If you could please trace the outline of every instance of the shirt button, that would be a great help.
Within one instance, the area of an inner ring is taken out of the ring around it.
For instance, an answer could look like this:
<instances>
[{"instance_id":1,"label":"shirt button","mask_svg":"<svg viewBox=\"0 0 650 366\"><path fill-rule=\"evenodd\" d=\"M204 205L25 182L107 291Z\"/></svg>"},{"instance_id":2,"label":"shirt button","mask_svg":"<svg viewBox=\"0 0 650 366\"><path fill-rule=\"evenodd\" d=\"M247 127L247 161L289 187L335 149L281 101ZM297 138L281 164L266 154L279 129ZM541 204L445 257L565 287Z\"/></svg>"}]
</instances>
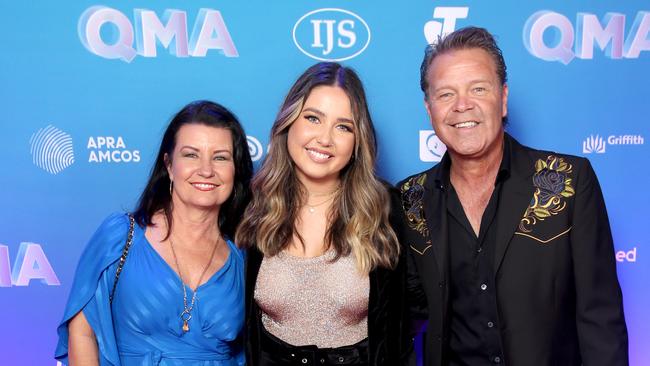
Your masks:
<instances>
[{"instance_id":1,"label":"shirt button","mask_svg":"<svg viewBox=\"0 0 650 366\"><path fill-rule=\"evenodd\" d=\"M320 361L321 364L324 364L325 363L325 359L323 358L321 358Z\"/></svg>"},{"instance_id":2,"label":"shirt button","mask_svg":"<svg viewBox=\"0 0 650 366\"><path fill-rule=\"evenodd\" d=\"M477 250L478 253L481 253L482 251L482 247L479 247Z\"/></svg>"},{"instance_id":3,"label":"shirt button","mask_svg":"<svg viewBox=\"0 0 650 366\"><path fill-rule=\"evenodd\" d=\"M338 360L341 364L344 360L344 358L343 357L339 357Z\"/></svg>"},{"instance_id":4,"label":"shirt button","mask_svg":"<svg viewBox=\"0 0 650 366\"><path fill-rule=\"evenodd\" d=\"M487 325L490 329L491 328L494 326L494 323L490 321L487 323Z\"/></svg>"},{"instance_id":5,"label":"shirt button","mask_svg":"<svg viewBox=\"0 0 650 366\"><path fill-rule=\"evenodd\" d=\"M486 290L487 289L487 285L485 284L483 284L480 286L481 290Z\"/></svg>"},{"instance_id":6,"label":"shirt button","mask_svg":"<svg viewBox=\"0 0 650 366\"><path fill-rule=\"evenodd\" d=\"M493 362L495 363L499 363L501 362L501 358L499 356L495 356L497 357L494 357Z\"/></svg>"},{"instance_id":7,"label":"shirt button","mask_svg":"<svg viewBox=\"0 0 650 366\"><path fill-rule=\"evenodd\" d=\"M304 364L307 364L308 360L306 358L302 358L301 362Z\"/></svg>"}]
</instances>

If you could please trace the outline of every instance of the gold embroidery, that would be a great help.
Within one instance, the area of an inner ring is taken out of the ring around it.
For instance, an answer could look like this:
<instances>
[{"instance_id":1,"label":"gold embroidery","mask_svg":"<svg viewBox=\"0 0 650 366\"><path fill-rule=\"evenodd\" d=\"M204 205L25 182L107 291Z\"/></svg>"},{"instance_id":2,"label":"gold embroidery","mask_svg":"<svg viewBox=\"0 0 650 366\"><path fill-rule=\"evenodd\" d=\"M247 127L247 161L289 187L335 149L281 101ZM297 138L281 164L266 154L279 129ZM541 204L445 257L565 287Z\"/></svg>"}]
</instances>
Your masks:
<instances>
[{"instance_id":1,"label":"gold embroidery","mask_svg":"<svg viewBox=\"0 0 650 366\"><path fill-rule=\"evenodd\" d=\"M425 255L424 254L428 249L432 247L432 246L433 245L429 244L421 251L420 251L413 246L414 245L410 245L410 248L416 252L421 255Z\"/></svg>"},{"instance_id":2,"label":"gold embroidery","mask_svg":"<svg viewBox=\"0 0 650 366\"><path fill-rule=\"evenodd\" d=\"M564 199L573 196L575 192L572 183L572 179L567 176L572 173L572 166L565 162L563 158L559 158L553 155L549 155L546 160L539 159L535 164L536 173L532 177L535 190L529 206L525 212L519 224L519 230L525 233L532 232L532 226L539 221L543 221L547 218L559 214L566 206Z\"/></svg>"},{"instance_id":3,"label":"gold embroidery","mask_svg":"<svg viewBox=\"0 0 650 366\"><path fill-rule=\"evenodd\" d=\"M426 180L426 174L421 174L410 179L403 184L401 188L402 198L402 204L409 227L415 230L425 238L429 236L428 228L425 221L423 205L424 191L423 185Z\"/></svg>"},{"instance_id":4,"label":"gold embroidery","mask_svg":"<svg viewBox=\"0 0 650 366\"><path fill-rule=\"evenodd\" d=\"M553 240L554 240L560 237L569 232L572 228L573 227L569 227L568 229L558 234L551 238L546 240L540 239L531 235L524 233L519 232L515 232L515 235L519 235L527 237L537 241L541 243L546 244Z\"/></svg>"}]
</instances>

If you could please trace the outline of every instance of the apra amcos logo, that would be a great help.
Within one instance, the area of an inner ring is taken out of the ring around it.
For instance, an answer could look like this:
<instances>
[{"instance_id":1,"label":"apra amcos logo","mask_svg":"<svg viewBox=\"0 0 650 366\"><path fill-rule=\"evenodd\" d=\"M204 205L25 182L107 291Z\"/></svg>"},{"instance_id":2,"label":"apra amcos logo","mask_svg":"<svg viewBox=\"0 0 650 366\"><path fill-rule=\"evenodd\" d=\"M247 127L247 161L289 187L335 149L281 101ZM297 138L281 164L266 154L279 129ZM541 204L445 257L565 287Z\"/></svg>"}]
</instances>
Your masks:
<instances>
[{"instance_id":1,"label":"apra amcos logo","mask_svg":"<svg viewBox=\"0 0 650 366\"><path fill-rule=\"evenodd\" d=\"M432 20L425 23L423 31L428 44L434 44L438 42L439 37L442 37L454 31L456 27L456 19L463 19L467 18L469 11L469 7L434 7L433 19L441 19L443 22Z\"/></svg>"},{"instance_id":2,"label":"apra amcos logo","mask_svg":"<svg viewBox=\"0 0 650 366\"><path fill-rule=\"evenodd\" d=\"M31 136L30 141L30 150L34 165L52 174L57 174L72 165L75 161L75 155L73 147L73 140L70 135L54 126L50 125L40 129ZM86 147L88 151L88 163L137 163L141 161L140 150L128 147L123 136L91 136L87 139Z\"/></svg>"},{"instance_id":3,"label":"apra amcos logo","mask_svg":"<svg viewBox=\"0 0 650 366\"><path fill-rule=\"evenodd\" d=\"M371 32L367 23L359 15L347 10L335 8L325 8L312 11L302 16L294 25L292 34L294 42L298 49L307 56L320 61L344 61L355 57L362 53L368 46L371 39Z\"/></svg>"},{"instance_id":4,"label":"apra amcos logo","mask_svg":"<svg viewBox=\"0 0 650 366\"><path fill-rule=\"evenodd\" d=\"M420 160L424 162L437 162L441 161L442 157L446 151L446 147L443 142L439 139L434 130L420 130L419 134Z\"/></svg>"},{"instance_id":5,"label":"apra amcos logo","mask_svg":"<svg viewBox=\"0 0 650 366\"><path fill-rule=\"evenodd\" d=\"M238 57L238 53L221 13L217 10L204 8L200 9L196 18L191 35L188 37L187 15L185 11L173 9L166 9L161 19L153 10L141 9L134 9L134 26L126 15L118 10L103 6L94 6L89 8L81 15L78 25L78 32L80 40L87 50L94 54L107 59L120 59L126 62L130 62L138 55L145 57L157 57L157 45L159 44L168 49L170 54L180 57L205 57L210 49L218 50L228 57ZM134 49L134 39L137 44Z\"/></svg>"},{"instance_id":6,"label":"apra amcos logo","mask_svg":"<svg viewBox=\"0 0 650 366\"><path fill-rule=\"evenodd\" d=\"M89 136L87 144L87 148L89 152L88 163L130 163L136 163L140 162L140 151L127 148L124 138L121 136Z\"/></svg>"},{"instance_id":7,"label":"apra amcos logo","mask_svg":"<svg viewBox=\"0 0 650 366\"><path fill-rule=\"evenodd\" d=\"M74 163L74 153L72 139L70 135L63 131L49 124L47 127L40 129L31 136L30 140L32 160L35 165L51 174L57 174Z\"/></svg>"}]
</instances>

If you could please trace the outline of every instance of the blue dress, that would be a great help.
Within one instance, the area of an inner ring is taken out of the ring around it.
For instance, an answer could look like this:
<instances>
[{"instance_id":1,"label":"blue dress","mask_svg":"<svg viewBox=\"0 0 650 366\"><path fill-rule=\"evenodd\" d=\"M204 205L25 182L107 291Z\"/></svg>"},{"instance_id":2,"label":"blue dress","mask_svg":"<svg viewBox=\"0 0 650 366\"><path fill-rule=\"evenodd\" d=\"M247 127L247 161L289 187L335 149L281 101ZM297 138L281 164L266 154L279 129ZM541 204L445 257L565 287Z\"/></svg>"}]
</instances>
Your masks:
<instances>
[{"instance_id":1,"label":"blue dress","mask_svg":"<svg viewBox=\"0 0 650 366\"><path fill-rule=\"evenodd\" d=\"M241 337L244 321L244 253L229 241L230 253L223 266L204 284L199 287L187 334L182 331L182 322L179 316L183 309L182 283L179 277L149 243L144 235L144 230L136 224L132 245L118 283L111 310L109 295L113 285L117 264L125 243L129 223L127 214L113 214L106 219L92 237L81 257L63 319L58 328L59 339L55 356L61 362L68 364L68 322L81 310L97 336L100 366L169 366L173 365L196 366L237 366L245 364ZM191 288L187 287L188 306L193 294Z\"/></svg>"}]
</instances>

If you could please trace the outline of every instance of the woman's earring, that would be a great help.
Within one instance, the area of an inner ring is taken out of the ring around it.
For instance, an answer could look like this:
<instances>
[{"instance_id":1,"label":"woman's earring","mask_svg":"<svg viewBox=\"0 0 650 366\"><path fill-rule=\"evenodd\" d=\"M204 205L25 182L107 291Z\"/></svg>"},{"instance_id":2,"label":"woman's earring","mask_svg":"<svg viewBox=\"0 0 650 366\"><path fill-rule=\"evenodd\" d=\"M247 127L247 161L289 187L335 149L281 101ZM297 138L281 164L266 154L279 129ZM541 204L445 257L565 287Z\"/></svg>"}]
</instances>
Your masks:
<instances>
[{"instance_id":1,"label":"woman's earring","mask_svg":"<svg viewBox=\"0 0 650 366\"><path fill-rule=\"evenodd\" d=\"M169 192L170 196L172 196L173 186L173 182L170 178L169 188Z\"/></svg>"}]
</instances>

